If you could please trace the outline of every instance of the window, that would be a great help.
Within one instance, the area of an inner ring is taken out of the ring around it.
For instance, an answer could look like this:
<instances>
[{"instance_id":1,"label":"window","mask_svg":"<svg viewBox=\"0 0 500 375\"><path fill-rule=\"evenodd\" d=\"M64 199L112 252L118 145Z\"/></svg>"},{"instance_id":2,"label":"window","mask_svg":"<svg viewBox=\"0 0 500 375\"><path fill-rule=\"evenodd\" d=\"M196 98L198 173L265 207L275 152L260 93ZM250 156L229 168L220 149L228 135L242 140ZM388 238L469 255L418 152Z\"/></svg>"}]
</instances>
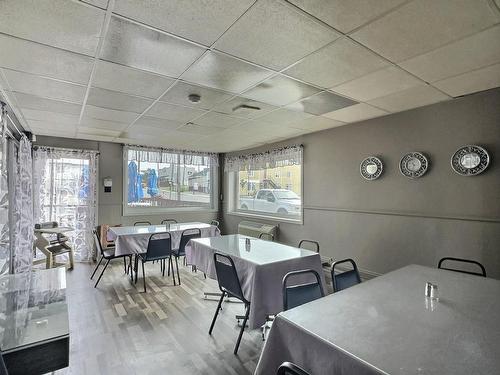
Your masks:
<instances>
[{"instance_id":1,"label":"window","mask_svg":"<svg viewBox=\"0 0 500 375\"><path fill-rule=\"evenodd\" d=\"M228 211L235 214L254 216L262 216L302 222L302 146L293 146L283 149L275 150L268 153L233 157L226 157L226 172L229 173L230 187L228 192L230 196Z\"/></svg>"},{"instance_id":2,"label":"window","mask_svg":"<svg viewBox=\"0 0 500 375\"><path fill-rule=\"evenodd\" d=\"M124 209L124 214L150 213L172 211L207 210L216 210L218 156L214 154L135 147L124 147L125 172Z\"/></svg>"}]
</instances>

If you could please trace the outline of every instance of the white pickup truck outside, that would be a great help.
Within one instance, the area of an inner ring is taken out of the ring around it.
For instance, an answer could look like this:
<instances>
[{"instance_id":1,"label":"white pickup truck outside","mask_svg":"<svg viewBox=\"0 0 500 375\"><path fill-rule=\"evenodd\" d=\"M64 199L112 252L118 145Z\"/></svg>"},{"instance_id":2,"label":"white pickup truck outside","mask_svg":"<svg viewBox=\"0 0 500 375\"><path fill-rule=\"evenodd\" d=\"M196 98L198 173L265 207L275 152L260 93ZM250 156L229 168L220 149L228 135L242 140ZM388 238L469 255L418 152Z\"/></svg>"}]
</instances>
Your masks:
<instances>
[{"instance_id":1,"label":"white pickup truck outside","mask_svg":"<svg viewBox=\"0 0 500 375\"><path fill-rule=\"evenodd\" d=\"M240 197L240 209L254 211L286 215L301 215L301 199L296 193L290 190L282 189L260 189L254 197Z\"/></svg>"}]
</instances>

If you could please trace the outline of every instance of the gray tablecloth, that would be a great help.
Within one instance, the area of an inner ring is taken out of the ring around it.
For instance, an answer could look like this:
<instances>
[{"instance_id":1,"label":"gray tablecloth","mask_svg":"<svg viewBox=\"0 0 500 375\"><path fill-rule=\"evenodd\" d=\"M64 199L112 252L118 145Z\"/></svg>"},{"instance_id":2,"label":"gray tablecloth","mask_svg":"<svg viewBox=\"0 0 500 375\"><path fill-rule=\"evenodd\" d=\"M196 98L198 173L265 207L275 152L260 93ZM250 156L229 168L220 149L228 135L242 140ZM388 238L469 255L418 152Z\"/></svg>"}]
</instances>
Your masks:
<instances>
[{"instance_id":1,"label":"gray tablecloth","mask_svg":"<svg viewBox=\"0 0 500 375\"><path fill-rule=\"evenodd\" d=\"M125 255L141 253L146 251L149 239L152 233L128 234L116 236L110 229L110 238L115 241L115 255ZM181 228L167 229L161 231L166 232L170 232L172 239L172 249L178 249L182 232L186 229L180 224ZM216 226L203 224L206 226L199 226L202 237L211 237L220 235L220 232ZM123 230L123 227L119 228Z\"/></svg>"},{"instance_id":2,"label":"gray tablecloth","mask_svg":"<svg viewBox=\"0 0 500 375\"><path fill-rule=\"evenodd\" d=\"M274 375L281 362L289 361L295 363L314 375L375 374L396 374L457 375L500 374L500 281L448 271L412 265L280 314L276 317L261 355L255 375ZM438 284L439 301L431 300L424 296L424 285L428 281Z\"/></svg>"},{"instance_id":3,"label":"gray tablecloth","mask_svg":"<svg viewBox=\"0 0 500 375\"><path fill-rule=\"evenodd\" d=\"M309 255L261 264L245 259L234 254L229 254L234 261L245 298L251 302L249 320L249 329L259 328L265 323L267 315L279 313L283 309L282 282L284 275L291 271L305 269L314 269L320 274L324 288L325 284L320 255L312 252L307 252ZM223 249L213 248L194 240L191 244L191 248L186 250L186 256L188 264L194 264L211 278L216 279L216 275L213 258L214 252L227 253ZM266 241L262 241L272 248L274 246L278 252L280 246L286 246Z\"/></svg>"}]
</instances>

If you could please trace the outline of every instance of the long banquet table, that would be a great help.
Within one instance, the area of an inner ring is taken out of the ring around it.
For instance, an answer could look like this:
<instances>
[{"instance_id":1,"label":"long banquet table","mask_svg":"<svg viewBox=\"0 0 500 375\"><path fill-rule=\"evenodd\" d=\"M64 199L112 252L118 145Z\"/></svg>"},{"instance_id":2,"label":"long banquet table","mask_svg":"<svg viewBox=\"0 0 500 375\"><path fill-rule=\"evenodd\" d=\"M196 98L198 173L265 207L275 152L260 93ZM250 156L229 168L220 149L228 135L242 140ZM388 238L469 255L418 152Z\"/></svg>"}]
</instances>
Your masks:
<instances>
[{"instance_id":1,"label":"long banquet table","mask_svg":"<svg viewBox=\"0 0 500 375\"><path fill-rule=\"evenodd\" d=\"M275 374L278 367L284 361L293 362L315 375L372 374L390 374L461 375L500 374L500 281L466 274L414 265L410 265L345 290L282 313L276 317L263 350L255 375ZM424 289L427 281L437 284L439 301L424 297Z\"/></svg>"},{"instance_id":2,"label":"long banquet table","mask_svg":"<svg viewBox=\"0 0 500 375\"><path fill-rule=\"evenodd\" d=\"M213 253L218 252L231 256L235 264L245 298L251 301L249 323L250 330L264 325L267 315L282 312L282 280L285 274L291 271L305 269L314 269L320 274L323 285L325 285L320 256L314 252L277 243L240 235L226 235L217 237L196 239L191 241L191 247L185 250L188 264L196 265L197 269L206 273L208 277L215 279L216 275L214 264ZM245 238L250 238L250 248L245 247Z\"/></svg>"},{"instance_id":3,"label":"long banquet table","mask_svg":"<svg viewBox=\"0 0 500 375\"><path fill-rule=\"evenodd\" d=\"M190 222L188 223L168 224L145 226L132 226L110 227L108 234L108 239L115 241L115 255L131 255L145 252L147 247L150 236L155 233L160 233L169 232L172 237L172 248L176 249L179 245L181 235L184 230L200 228L202 237L209 237L218 235L219 231L216 226L200 222Z\"/></svg>"}]
</instances>

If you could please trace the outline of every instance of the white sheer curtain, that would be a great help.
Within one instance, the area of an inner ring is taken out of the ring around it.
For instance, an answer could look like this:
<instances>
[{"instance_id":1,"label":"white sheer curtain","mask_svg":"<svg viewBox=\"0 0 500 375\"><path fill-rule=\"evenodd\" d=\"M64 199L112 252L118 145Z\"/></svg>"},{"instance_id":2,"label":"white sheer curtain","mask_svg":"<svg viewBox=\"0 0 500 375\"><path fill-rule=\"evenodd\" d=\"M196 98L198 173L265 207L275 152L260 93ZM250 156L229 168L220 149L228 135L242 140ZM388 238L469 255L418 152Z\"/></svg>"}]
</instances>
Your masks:
<instances>
[{"instance_id":1,"label":"white sheer curtain","mask_svg":"<svg viewBox=\"0 0 500 375\"><path fill-rule=\"evenodd\" d=\"M285 166L296 165L301 165L303 156L303 145L293 145L277 149L271 150L265 152L231 156L226 156L225 159L224 168L226 172L237 172L245 170L255 170Z\"/></svg>"},{"instance_id":2,"label":"white sheer curtain","mask_svg":"<svg viewBox=\"0 0 500 375\"><path fill-rule=\"evenodd\" d=\"M67 233L75 253L75 261L90 261L93 255L93 249L92 228L97 224L97 195L98 155L97 151L81 150L75 150L40 147L34 151L33 169L34 173L33 179L35 188L34 211L36 222L56 221L61 226L72 227L73 231Z\"/></svg>"},{"instance_id":3,"label":"white sheer curtain","mask_svg":"<svg viewBox=\"0 0 500 375\"><path fill-rule=\"evenodd\" d=\"M139 146L127 145L125 149L127 151L123 154L131 160L132 160L156 163L167 163L210 166L217 166L219 165L217 153L200 152L194 151L169 149L145 147ZM180 157L178 160L178 154Z\"/></svg>"},{"instance_id":4,"label":"white sheer curtain","mask_svg":"<svg viewBox=\"0 0 500 375\"><path fill-rule=\"evenodd\" d=\"M7 157L7 146L6 123L1 113L2 121L0 121L0 134L1 138L0 153L0 231L0 275L9 272L10 258L10 244L9 211L9 195L8 180Z\"/></svg>"}]
</instances>

